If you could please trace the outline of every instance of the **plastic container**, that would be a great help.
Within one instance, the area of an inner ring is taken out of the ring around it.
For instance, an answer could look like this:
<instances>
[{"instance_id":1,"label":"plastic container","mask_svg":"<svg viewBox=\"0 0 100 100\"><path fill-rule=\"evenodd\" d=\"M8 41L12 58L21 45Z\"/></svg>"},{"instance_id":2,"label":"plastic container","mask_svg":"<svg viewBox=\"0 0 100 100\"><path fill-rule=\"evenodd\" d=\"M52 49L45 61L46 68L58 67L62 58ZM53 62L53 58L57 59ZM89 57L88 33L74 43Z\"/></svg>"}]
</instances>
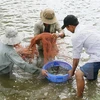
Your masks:
<instances>
[{"instance_id":1,"label":"plastic container","mask_svg":"<svg viewBox=\"0 0 100 100\"><path fill-rule=\"evenodd\" d=\"M49 81L56 83L61 83L66 82L69 78L69 74L66 74L62 75L64 74L59 74L55 75L48 72L47 74L49 75L46 77ZM54 66L52 67L60 66L68 70L71 70L72 69L71 65L64 61L55 60L50 62L49 62L43 66L43 69L47 70L51 67Z\"/></svg>"}]
</instances>

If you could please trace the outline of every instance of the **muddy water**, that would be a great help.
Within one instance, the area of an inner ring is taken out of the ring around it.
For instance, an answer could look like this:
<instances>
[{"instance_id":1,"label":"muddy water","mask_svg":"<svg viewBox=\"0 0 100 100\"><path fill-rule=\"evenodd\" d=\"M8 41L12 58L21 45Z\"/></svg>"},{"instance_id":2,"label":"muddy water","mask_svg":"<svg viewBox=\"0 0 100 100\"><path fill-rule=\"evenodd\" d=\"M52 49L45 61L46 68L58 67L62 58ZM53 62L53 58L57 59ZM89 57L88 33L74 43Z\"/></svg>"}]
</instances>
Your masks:
<instances>
[{"instance_id":1,"label":"muddy water","mask_svg":"<svg viewBox=\"0 0 100 100\"><path fill-rule=\"evenodd\" d=\"M33 28L35 23L40 19L39 14L41 10L46 8L48 7L54 9L60 24L62 25L62 21L64 17L68 14L74 14L78 17L80 22L84 24L93 24L99 32L100 26L100 3L99 5L100 0L73 0L24 0L0 0L0 34L3 34L4 32L5 25L17 27L18 30L22 37L27 37L31 35L32 37L33 33ZM16 74L16 78L14 78L0 77L0 100L99 100L100 96L100 73L97 81L91 82L86 81L86 84L83 98L81 99L77 98L75 92L76 94L76 84L75 77L72 78L72 79L65 83L59 84L52 83L50 82L46 79L41 80L37 79L38 78L29 74L30 73L22 72L19 68L15 68L13 72L15 76ZM72 47L70 39L72 35L71 33L65 30L66 36L64 39L58 39L58 41L57 42L60 50L59 54L56 59L64 60L70 63L71 65L72 61ZM88 60L88 55L83 51L81 60L79 66L80 66ZM25 45L28 43L24 42L21 44Z\"/></svg>"}]
</instances>

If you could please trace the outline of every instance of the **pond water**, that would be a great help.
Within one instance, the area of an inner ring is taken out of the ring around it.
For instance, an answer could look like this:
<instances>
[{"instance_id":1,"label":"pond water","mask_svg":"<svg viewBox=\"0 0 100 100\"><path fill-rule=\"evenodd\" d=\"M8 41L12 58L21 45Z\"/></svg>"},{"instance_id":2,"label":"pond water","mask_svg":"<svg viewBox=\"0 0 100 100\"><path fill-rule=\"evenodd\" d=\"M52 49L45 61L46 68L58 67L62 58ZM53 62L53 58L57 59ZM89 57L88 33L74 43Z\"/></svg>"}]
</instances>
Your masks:
<instances>
[{"instance_id":1,"label":"pond water","mask_svg":"<svg viewBox=\"0 0 100 100\"><path fill-rule=\"evenodd\" d=\"M18 30L22 37L26 38L27 37L31 35L32 36L33 35L33 31L34 25L36 22L40 20L40 12L41 10L46 8L50 8L54 9L59 22L62 26L63 22L62 21L64 17L68 14L72 14L76 15L79 19L80 23L92 25L94 25L97 31L99 31L100 27L100 0L0 0L0 34L4 34L4 30L6 25L8 26L12 26L17 27ZM100 73L97 81L91 82L86 81L86 84L83 98L81 99L76 97L76 84L75 77L65 83L59 84L49 82L47 79L38 80L36 76L33 76L28 73L24 72L17 67L16 66L13 72L16 77L15 79L10 79L6 77L0 77L0 100L100 100ZM56 42L58 42L59 49L61 50L58 55L56 59L64 60L70 63L71 65L72 61L72 47L70 39L72 35L71 33L66 30L65 29L66 36L64 39L60 39ZM83 51L81 60L79 66L80 66L88 60L88 55ZM23 41L23 45L26 45L27 43Z\"/></svg>"}]
</instances>

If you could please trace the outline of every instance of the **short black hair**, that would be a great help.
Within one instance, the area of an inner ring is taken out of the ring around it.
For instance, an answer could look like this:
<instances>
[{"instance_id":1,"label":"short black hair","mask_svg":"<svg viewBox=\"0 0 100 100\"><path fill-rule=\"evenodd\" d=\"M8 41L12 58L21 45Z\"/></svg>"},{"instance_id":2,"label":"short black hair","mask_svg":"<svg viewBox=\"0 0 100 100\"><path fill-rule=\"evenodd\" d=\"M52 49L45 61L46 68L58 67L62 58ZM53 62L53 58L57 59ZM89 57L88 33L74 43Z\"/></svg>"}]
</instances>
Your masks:
<instances>
[{"instance_id":1,"label":"short black hair","mask_svg":"<svg viewBox=\"0 0 100 100\"><path fill-rule=\"evenodd\" d=\"M66 26L71 25L77 26L79 23L79 22L76 16L72 15L67 15L64 19L63 21L64 25L60 28L64 29Z\"/></svg>"}]
</instances>

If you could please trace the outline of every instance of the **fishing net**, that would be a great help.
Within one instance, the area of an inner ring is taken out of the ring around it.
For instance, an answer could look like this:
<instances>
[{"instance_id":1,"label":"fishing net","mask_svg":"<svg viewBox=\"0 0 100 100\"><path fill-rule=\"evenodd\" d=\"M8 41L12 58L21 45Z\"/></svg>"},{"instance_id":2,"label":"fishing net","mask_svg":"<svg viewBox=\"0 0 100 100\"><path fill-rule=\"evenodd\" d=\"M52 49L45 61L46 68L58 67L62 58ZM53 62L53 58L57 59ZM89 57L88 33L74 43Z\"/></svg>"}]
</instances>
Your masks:
<instances>
[{"instance_id":1,"label":"fishing net","mask_svg":"<svg viewBox=\"0 0 100 100\"><path fill-rule=\"evenodd\" d=\"M34 53L35 55L38 51L36 44L38 44L39 45L41 41L43 49L44 60L44 64L53 59L54 59L54 57L58 54L58 50L56 42L57 38L56 35L48 33L42 33L38 35L33 38L32 38L31 42L29 46L29 51L31 48L32 52L31 56L34 58Z\"/></svg>"}]
</instances>

